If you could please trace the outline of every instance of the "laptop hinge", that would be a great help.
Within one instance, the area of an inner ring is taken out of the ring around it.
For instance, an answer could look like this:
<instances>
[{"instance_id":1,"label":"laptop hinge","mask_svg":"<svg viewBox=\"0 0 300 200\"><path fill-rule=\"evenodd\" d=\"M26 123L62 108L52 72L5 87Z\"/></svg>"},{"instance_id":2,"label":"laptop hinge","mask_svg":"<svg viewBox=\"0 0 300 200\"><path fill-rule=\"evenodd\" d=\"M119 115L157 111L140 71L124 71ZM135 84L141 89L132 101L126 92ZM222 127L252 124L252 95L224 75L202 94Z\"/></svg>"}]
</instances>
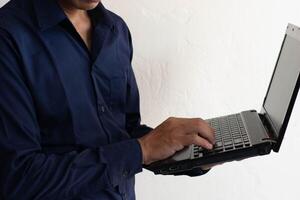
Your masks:
<instances>
[{"instance_id":1,"label":"laptop hinge","mask_svg":"<svg viewBox=\"0 0 300 200\"><path fill-rule=\"evenodd\" d=\"M275 143L277 142L277 138L276 135L273 130L271 126L265 116L265 114L258 113L259 116L263 124L265 129L268 136L268 138L265 138L262 140L266 141L270 141L271 143Z\"/></svg>"}]
</instances>

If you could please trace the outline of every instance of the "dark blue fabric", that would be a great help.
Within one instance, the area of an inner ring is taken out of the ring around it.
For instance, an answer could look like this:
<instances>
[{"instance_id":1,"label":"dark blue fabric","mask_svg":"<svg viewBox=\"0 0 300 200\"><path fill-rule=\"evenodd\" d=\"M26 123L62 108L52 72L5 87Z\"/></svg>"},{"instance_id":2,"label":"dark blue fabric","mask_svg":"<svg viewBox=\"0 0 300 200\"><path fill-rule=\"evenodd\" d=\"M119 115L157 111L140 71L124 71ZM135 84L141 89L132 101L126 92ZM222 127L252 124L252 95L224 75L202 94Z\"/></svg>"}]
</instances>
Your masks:
<instances>
[{"instance_id":1,"label":"dark blue fabric","mask_svg":"<svg viewBox=\"0 0 300 200\"><path fill-rule=\"evenodd\" d=\"M68 19L55 0L12 0L0 9L0 198L17 200L52 199L102 199L135 199L134 186L134 175L142 170L142 154L137 138L149 132L151 128L140 124L139 97L137 85L131 65L132 49L130 34L126 25L121 18L107 10L100 4L93 10L88 13L96 19L93 32L92 47L90 55L86 48L59 24L63 21Z\"/></svg>"}]
</instances>

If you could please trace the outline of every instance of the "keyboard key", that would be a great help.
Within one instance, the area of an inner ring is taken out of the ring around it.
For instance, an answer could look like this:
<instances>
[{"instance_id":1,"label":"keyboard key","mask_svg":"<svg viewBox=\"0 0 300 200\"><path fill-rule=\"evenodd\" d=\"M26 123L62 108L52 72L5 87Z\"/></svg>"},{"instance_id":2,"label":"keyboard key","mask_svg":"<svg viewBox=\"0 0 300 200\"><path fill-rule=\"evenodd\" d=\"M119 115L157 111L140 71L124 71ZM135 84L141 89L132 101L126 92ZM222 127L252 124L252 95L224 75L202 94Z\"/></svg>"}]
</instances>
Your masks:
<instances>
[{"instance_id":1,"label":"keyboard key","mask_svg":"<svg viewBox=\"0 0 300 200\"><path fill-rule=\"evenodd\" d=\"M224 146L232 145L232 141L226 141L225 143L224 141Z\"/></svg>"},{"instance_id":2,"label":"keyboard key","mask_svg":"<svg viewBox=\"0 0 300 200\"><path fill-rule=\"evenodd\" d=\"M216 147L220 147L223 146L221 140L219 143L218 141L215 145Z\"/></svg>"},{"instance_id":3,"label":"keyboard key","mask_svg":"<svg viewBox=\"0 0 300 200\"><path fill-rule=\"evenodd\" d=\"M243 147L243 143L238 143L240 144L235 144L235 148L239 148Z\"/></svg>"},{"instance_id":4,"label":"keyboard key","mask_svg":"<svg viewBox=\"0 0 300 200\"><path fill-rule=\"evenodd\" d=\"M249 137L244 126L242 118L240 114L233 114L235 115L230 115L222 117L220 117L208 120L210 124L215 130L215 134L216 142L214 146L214 150L213 151L209 151L201 149L201 152L204 152L204 155L209 155L220 152L234 149L235 148L240 148L247 147L251 145L250 142Z\"/></svg>"},{"instance_id":5,"label":"keyboard key","mask_svg":"<svg viewBox=\"0 0 300 200\"><path fill-rule=\"evenodd\" d=\"M233 146L225 146L225 150L232 150L233 148Z\"/></svg>"},{"instance_id":6,"label":"keyboard key","mask_svg":"<svg viewBox=\"0 0 300 200\"><path fill-rule=\"evenodd\" d=\"M242 139L240 138L236 138L238 139L234 139L234 143L241 143L242 141Z\"/></svg>"}]
</instances>

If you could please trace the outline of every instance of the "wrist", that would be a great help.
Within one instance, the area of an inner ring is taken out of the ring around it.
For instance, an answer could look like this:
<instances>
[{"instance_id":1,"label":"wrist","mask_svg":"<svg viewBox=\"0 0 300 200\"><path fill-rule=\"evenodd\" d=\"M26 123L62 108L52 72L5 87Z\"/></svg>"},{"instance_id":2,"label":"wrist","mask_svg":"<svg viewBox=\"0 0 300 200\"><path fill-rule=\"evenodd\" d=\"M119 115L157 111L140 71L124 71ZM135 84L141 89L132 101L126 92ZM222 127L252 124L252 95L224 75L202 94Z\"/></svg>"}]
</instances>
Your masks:
<instances>
[{"instance_id":1,"label":"wrist","mask_svg":"<svg viewBox=\"0 0 300 200\"><path fill-rule=\"evenodd\" d=\"M140 144L142 152L142 164L146 164L145 165L149 164L148 157L148 151L147 146L144 140L144 138L139 138L138 141Z\"/></svg>"}]
</instances>

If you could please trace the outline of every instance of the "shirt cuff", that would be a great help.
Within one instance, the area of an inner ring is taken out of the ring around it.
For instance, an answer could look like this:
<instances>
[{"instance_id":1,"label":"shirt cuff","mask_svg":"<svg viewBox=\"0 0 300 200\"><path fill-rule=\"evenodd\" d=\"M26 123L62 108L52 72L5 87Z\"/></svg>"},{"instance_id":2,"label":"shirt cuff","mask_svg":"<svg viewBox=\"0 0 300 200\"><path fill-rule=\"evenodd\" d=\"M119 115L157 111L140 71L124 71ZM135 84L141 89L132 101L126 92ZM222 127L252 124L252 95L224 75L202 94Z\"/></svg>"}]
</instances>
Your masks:
<instances>
[{"instance_id":1,"label":"shirt cuff","mask_svg":"<svg viewBox=\"0 0 300 200\"><path fill-rule=\"evenodd\" d=\"M147 134L154 129L145 125L140 125L132 131L130 135L131 135L132 138L140 138Z\"/></svg>"},{"instance_id":2,"label":"shirt cuff","mask_svg":"<svg viewBox=\"0 0 300 200\"><path fill-rule=\"evenodd\" d=\"M143 160L141 147L137 139L131 139L116 143L101 147L101 154L102 158L106 161L108 174L109 179L113 187L117 186L121 183L123 179L129 178L142 171L142 164Z\"/></svg>"}]
</instances>

